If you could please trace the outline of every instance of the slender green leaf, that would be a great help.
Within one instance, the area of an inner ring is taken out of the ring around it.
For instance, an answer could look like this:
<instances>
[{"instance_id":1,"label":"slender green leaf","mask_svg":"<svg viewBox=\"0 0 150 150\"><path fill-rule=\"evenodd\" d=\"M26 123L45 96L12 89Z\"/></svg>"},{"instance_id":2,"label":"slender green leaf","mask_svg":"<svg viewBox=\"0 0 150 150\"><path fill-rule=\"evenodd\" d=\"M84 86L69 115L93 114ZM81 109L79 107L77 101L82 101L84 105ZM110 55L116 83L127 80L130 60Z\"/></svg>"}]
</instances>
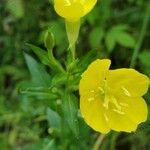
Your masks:
<instances>
[{"instance_id":1,"label":"slender green leaf","mask_svg":"<svg viewBox=\"0 0 150 150\"><path fill-rule=\"evenodd\" d=\"M46 146L44 149L45 150L58 150L56 149L55 140L54 139L50 140L50 141Z\"/></svg>"},{"instance_id":2,"label":"slender green leaf","mask_svg":"<svg viewBox=\"0 0 150 150\"><path fill-rule=\"evenodd\" d=\"M149 67L150 67L150 50L146 50L144 51L139 54L139 58L143 65Z\"/></svg>"},{"instance_id":3,"label":"slender green leaf","mask_svg":"<svg viewBox=\"0 0 150 150\"><path fill-rule=\"evenodd\" d=\"M133 35L132 37L129 33L125 32L118 32L116 36L116 41L121 45L128 48L134 48L135 44L135 38L134 40Z\"/></svg>"},{"instance_id":4,"label":"slender green leaf","mask_svg":"<svg viewBox=\"0 0 150 150\"><path fill-rule=\"evenodd\" d=\"M134 48L135 44L135 40L131 34L130 34L126 31L128 28L128 26L126 25L118 25L113 27L107 32L107 34L105 40L106 46L109 52L112 52L115 47L116 43L120 44L122 46L129 48Z\"/></svg>"},{"instance_id":5,"label":"slender green leaf","mask_svg":"<svg viewBox=\"0 0 150 150\"><path fill-rule=\"evenodd\" d=\"M95 29L94 27L89 36L89 41L92 48L93 50L93 48L97 48L100 47L101 40L103 39L104 33L103 29L99 27L95 27Z\"/></svg>"},{"instance_id":6,"label":"slender green leaf","mask_svg":"<svg viewBox=\"0 0 150 150\"><path fill-rule=\"evenodd\" d=\"M116 41L112 32L108 32L105 39L106 46L108 51L111 52L112 52L116 44Z\"/></svg>"},{"instance_id":7,"label":"slender green leaf","mask_svg":"<svg viewBox=\"0 0 150 150\"><path fill-rule=\"evenodd\" d=\"M27 64L28 67L32 77L33 82L39 86L44 86L49 87L51 82L51 78L50 77L43 67L36 62L38 61L35 61L32 57L27 54L24 54Z\"/></svg>"},{"instance_id":8,"label":"slender green leaf","mask_svg":"<svg viewBox=\"0 0 150 150\"><path fill-rule=\"evenodd\" d=\"M76 97L74 95L67 93L66 93L63 100L63 106L64 116L67 123L69 127L73 132L77 137L79 134L78 118L77 117L78 112L77 101Z\"/></svg>"},{"instance_id":9,"label":"slender green leaf","mask_svg":"<svg viewBox=\"0 0 150 150\"><path fill-rule=\"evenodd\" d=\"M25 9L24 11L24 5L23 0L6 0L7 4L6 2L7 6L6 4L7 9L11 12L12 16L13 15L17 18L22 18L23 17L25 12L24 13Z\"/></svg>"},{"instance_id":10,"label":"slender green leaf","mask_svg":"<svg viewBox=\"0 0 150 150\"><path fill-rule=\"evenodd\" d=\"M47 118L49 125L53 128L60 128L61 124L61 118L57 112L49 108L47 108Z\"/></svg>"},{"instance_id":11,"label":"slender green leaf","mask_svg":"<svg viewBox=\"0 0 150 150\"><path fill-rule=\"evenodd\" d=\"M48 55L48 53L44 50L32 44L27 44L27 46L29 46L34 53L35 53L42 63L49 66L50 65L50 61Z\"/></svg>"}]
</instances>

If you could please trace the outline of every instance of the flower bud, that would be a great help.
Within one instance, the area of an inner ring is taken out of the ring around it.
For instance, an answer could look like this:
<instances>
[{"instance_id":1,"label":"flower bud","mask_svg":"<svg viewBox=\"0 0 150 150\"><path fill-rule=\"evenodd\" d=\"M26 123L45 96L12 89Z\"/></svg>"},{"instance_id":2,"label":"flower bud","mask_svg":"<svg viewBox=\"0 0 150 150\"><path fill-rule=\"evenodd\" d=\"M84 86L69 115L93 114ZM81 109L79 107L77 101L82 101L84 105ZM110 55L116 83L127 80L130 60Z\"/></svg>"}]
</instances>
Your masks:
<instances>
[{"instance_id":1,"label":"flower bud","mask_svg":"<svg viewBox=\"0 0 150 150\"><path fill-rule=\"evenodd\" d=\"M55 44L54 36L52 32L48 31L45 33L44 42L45 47L49 50L52 50L54 48Z\"/></svg>"}]
</instances>

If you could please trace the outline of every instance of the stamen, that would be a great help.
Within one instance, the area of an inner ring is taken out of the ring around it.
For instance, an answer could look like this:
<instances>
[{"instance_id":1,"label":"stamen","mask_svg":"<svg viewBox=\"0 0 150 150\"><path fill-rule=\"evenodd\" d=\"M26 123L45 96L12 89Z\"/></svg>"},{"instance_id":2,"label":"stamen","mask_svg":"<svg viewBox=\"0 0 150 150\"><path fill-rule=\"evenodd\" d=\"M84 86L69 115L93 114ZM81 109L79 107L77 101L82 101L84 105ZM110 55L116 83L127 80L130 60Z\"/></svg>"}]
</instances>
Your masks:
<instances>
[{"instance_id":1,"label":"stamen","mask_svg":"<svg viewBox=\"0 0 150 150\"><path fill-rule=\"evenodd\" d=\"M129 91L124 87L121 87L125 95L129 96L130 98L131 95Z\"/></svg>"},{"instance_id":2,"label":"stamen","mask_svg":"<svg viewBox=\"0 0 150 150\"><path fill-rule=\"evenodd\" d=\"M103 106L107 109L108 109L109 99L109 97L107 96L105 96Z\"/></svg>"},{"instance_id":3,"label":"stamen","mask_svg":"<svg viewBox=\"0 0 150 150\"><path fill-rule=\"evenodd\" d=\"M90 102L94 100L94 97L89 97L91 98L88 98L89 103Z\"/></svg>"},{"instance_id":4,"label":"stamen","mask_svg":"<svg viewBox=\"0 0 150 150\"><path fill-rule=\"evenodd\" d=\"M103 88L99 86L98 89L100 90L101 94L104 94L105 92Z\"/></svg>"},{"instance_id":5,"label":"stamen","mask_svg":"<svg viewBox=\"0 0 150 150\"><path fill-rule=\"evenodd\" d=\"M115 97L113 96L111 97L112 103L118 108L116 109L121 110L121 107L118 103Z\"/></svg>"},{"instance_id":6,"label":"stamen","mask_svg":"<svg viewBox=\"0 0 150 150\"><path fill-rule=\"evenodd\" d=\"M126 114L125 113L117 109L113 109L113 111L118 113L122 115Z\"/></svg>"},{"instance_id":7,"label":"stamen","mask_svg":"<svg viewBox=\"0 0 150 150\"><path fill-rule=\"evenodd\" d=\"M109 120L106 114L104 112L104 117L107 123Z\"/></svg>"},{"instance_id":8,"label":"stamen","mask_svg":"<svg viewBox=\"0 0 150 150\"><path fill-rule=\"evenodd\" d=\"M70 0L64 0L64 6L70 6L71 4Z\"/></svg>"},{"instance_id":9,"label":"stamen","mask_svg":"<svg viewBox=\"0 0 150 150\"><path fill-rule=\"evenodd\" d=\"M121 106L128 107L129 105L125 103L119 103Z\"/></svg>"}]
</instances>

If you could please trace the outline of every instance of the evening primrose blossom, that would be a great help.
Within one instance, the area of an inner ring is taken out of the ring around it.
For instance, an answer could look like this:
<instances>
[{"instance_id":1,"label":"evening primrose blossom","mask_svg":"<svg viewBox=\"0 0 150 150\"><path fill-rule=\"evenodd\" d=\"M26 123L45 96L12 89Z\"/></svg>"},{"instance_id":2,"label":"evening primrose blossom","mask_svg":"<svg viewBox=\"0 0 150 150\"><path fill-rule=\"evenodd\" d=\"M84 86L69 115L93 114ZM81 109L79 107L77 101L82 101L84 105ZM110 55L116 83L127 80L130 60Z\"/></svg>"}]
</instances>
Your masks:
<instances>
[{"instance_id":1,"label":"evening primrose blossom","mask_svg":"<svg viewBox=\"0 0 150 150\"><path fill-rule=\"evenodd\" d=\"M54 0L54 7L57 13L58 14L62 17L66 19L67 21L71 22L75 22L79 20L80 18L84 16L91 11L95 4L96 4L97 0Z\"/></svg>"},{"instance_id":2,"label":"evening primrose blossom","mask_svg":"<svg viewBox=\"0 0 150 150\"><path fill-rule=\"evenodd\" d=\"M136 130L138 125L142 122L146 121L148 112L146 103L142 97L147 91L149 86L149 78L146 76L133 69L125 69L127 68L113 70L109 70L111 62L109 59L98 59L92 63L82 75L82 79L81 79L79 87L80 95L80 107L81 113L85 121L90 127L99 132L103 133L107 133L111 130L120 131L131 132Z\"/></svg>"},{"instance_id":3,"label":"evening primrose blossom","mask_svg":"<svg viewBox=\"0 0 150 150\"><path fill-rule=\"evenodd\" d=\"M77 40L79 32L80 26L80 18L81 18L90 12L93 8L97 1L98 0L54 0L54 6L56 13L65 19L65 20L67 35L69 43L69 47L71 50L73 57L74 59L75 57L75 44Z\"/></svg>"}]
</instances>

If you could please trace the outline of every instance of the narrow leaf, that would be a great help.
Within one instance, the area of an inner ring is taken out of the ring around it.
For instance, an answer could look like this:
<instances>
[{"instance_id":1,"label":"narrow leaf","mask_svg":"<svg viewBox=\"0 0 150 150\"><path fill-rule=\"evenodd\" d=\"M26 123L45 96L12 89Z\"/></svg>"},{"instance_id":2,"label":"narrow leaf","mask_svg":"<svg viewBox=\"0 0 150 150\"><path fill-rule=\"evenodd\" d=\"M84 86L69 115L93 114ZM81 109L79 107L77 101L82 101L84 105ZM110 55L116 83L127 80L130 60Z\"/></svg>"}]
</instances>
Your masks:
<instances>
[{"instance_id":1,"label":"narrow leaf","mask_svg":"<svg viewBox=\"0 0 150 150\"><path fill-rule=\"evenodd\" d=\"M27 64L28 67L32 77L33 82L39 86L49 87L51 82L51 78L50 77L43 67L36 62L32 57L27 54L24 54Z\"/></svg>"},{"instance_id":2,"label":"narrow leaf","mask_svg":"<svg viewBox=\"0 0 150 150\"><path fill-rule=\"evenodd\" d=\"M48 55L48 53L44 50L36 46L31 44L27 44L27 46L29 46L34 53L35 53L42 63L49 66L50 65L50 61Z\"/></svg>"},{"instance_id":3,"label":"narrow leaf","mask_svg":"<svg viewBox=\"0 0 150 150\"><path fill-rule=\"evenodd\" d=\"M77 137L79 134L78 120L77 115L78 111L77 102L76 102L77 100L74 95L70 94L66 93L68 94L65 94L63 101L63 106L64 116L69 127L73 132Z\"/></svg>"},{"instance_id":4,"label":"narrow leaf","mask_svg":"<svg viewBox=\"0 0 150 150\"><path fill-rule=\"evenodd\" d=\"M61 124L61 119L58 113L55 111L49 108L47 108L47 118L49 125L53 128L60 128Z\"/></svg>"},{"instance_id":5,"label":"narrow leaf","mask_svg":"<svg viewBox=\"0 0 150 150\"><path fill-rule=\"evenodd\" d=\"M135 44L135 39L134 41L133 35L132 37L129 33L125 32L118 32L116 36L116 41L121 45L128 48L134 48Z\"/></svg>"},{"instance_id":6,"label":"narrow leaf","mask_svg":"<svg viewBox=\"0 0 150 150\"><path fill-rule=\"evenodd\" d=\"M108 32L105 39L106 46L108 51L111 52L112 52L116 44L115 36L114 36L113 32Z\"/></svg>"}]
</instances>

